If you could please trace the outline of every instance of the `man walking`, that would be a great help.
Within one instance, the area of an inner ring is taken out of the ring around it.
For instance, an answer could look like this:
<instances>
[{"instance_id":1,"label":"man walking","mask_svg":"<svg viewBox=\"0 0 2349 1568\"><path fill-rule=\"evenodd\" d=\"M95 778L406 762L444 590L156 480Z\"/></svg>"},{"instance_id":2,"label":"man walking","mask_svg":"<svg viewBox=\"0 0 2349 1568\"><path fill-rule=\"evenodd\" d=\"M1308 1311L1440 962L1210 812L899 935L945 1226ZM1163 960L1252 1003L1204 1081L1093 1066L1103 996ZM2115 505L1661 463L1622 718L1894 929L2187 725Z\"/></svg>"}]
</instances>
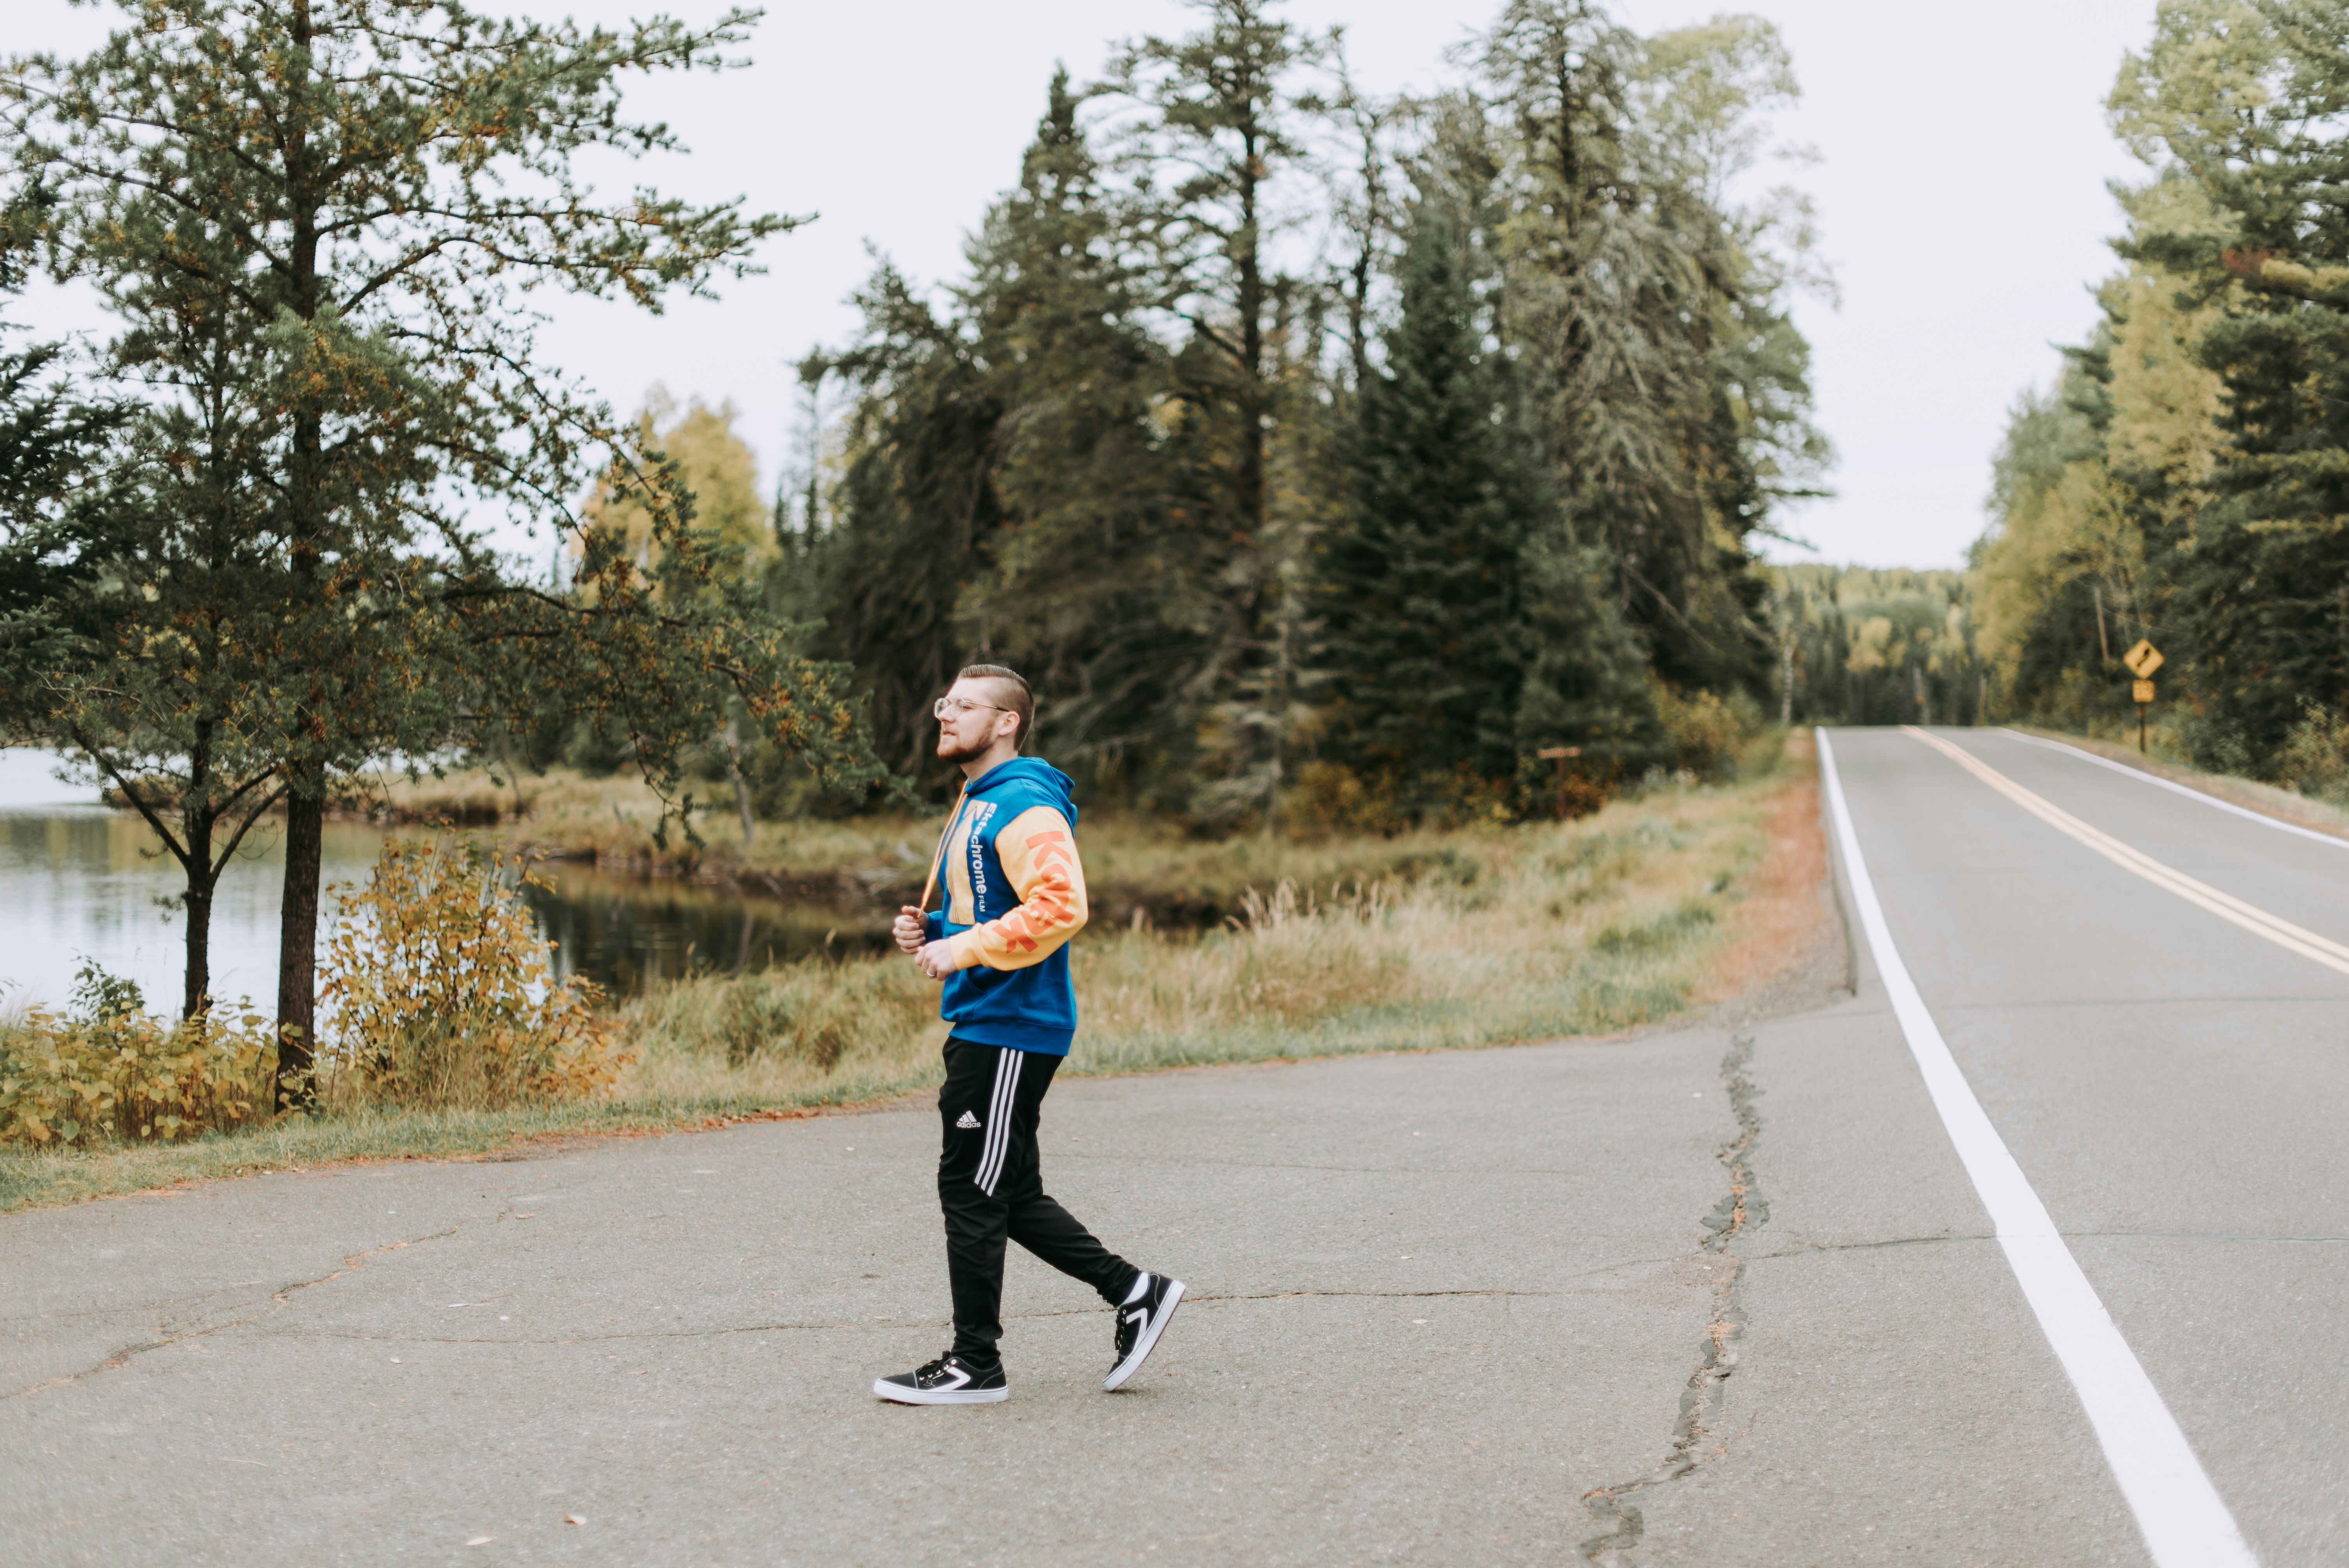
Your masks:
<instances>
[{"instance_id":1,"label":"man walking","mask_svg":"<svg viewBox=\"0 0 2349 1568\"><path fill-rule=\"evenodd\" d=\"M966 666L934 710L940 726L937 756L962 768L968 784L940 848L946 901L937 914L905 905L894 925L896 942L929 977L944 982L942 1014L951 1026L939 1106L945 1133L938 1171L955 1321L952 1349L916 1371L874 1381L876 1396L905 1404L976 1404L1009 1397L998 1350L1006 1239L1098 1291L1116 1311L1112 1365L1103 1388L1119 1388L1153 1350L1184 1294L1182 1282L1139 1270L1109 1251L1042 1190L1037 1139L1040 1103L1074 1034L1075 1010L1066 946L1088 914L1069 778L1042 760L1019 756L1032 720L1033 698L1026 680L1002 665Z\"/></svg>"}]
</instances>

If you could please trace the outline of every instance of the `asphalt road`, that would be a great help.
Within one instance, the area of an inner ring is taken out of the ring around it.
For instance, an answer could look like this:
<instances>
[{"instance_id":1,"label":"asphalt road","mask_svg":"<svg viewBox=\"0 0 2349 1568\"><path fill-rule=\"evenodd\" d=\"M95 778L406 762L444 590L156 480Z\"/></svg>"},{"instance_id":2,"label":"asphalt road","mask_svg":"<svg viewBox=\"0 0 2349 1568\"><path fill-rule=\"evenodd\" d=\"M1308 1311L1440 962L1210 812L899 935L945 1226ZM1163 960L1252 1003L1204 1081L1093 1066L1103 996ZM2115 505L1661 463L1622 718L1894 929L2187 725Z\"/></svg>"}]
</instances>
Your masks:
<instances>
[{"instance_id":1,"label":"asphalt road","mask_svg":"<svg viewBox=\"0 0 2349 1568\"><path fill-rule=\"evenodd\" d=\"M0 1561L15 1563L1167 1564L2078 1564L2154 1561L2081 1393L2018 1283L1861 943L1835 950L1797 1010L1640 1038L1061 1083L1046 1106L1046 1171L1053 1191L1136 1263L1180 1274L1194 1292L1142 1377L1108 1397L1109 1316L1085 1292L1015 1256L1006 1305L1009 1402L914 1410L874 1401L869 1381L936 1354L947 1338L931 1111L916 1107L669 1138L593 1142L529 1160L293 1173L0 1219ZM2339 1027L2349 979L2116 865L1910 735L1857 730L1834 736L1851 816L1889 933L1961 1069L2253 1552L2273 1566L2349 1561L2349 1374L2341 1370L2349 1230L2333 1212L2349 1065ZM2349 944L2349 850L2312 843L1996 732L1945 732L2009 779L2147 856L2318 934Z\"/></svg>"}]
</instances>

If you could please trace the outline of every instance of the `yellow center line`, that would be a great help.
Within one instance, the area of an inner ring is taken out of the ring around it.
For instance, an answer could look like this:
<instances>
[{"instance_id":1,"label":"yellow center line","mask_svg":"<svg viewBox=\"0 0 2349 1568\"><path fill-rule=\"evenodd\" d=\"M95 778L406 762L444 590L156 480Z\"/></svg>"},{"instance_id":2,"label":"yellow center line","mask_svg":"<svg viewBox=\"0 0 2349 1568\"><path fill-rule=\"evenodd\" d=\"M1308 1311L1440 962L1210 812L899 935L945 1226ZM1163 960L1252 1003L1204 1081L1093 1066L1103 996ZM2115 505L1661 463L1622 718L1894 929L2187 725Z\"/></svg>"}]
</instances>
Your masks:
<instances>
[{"instance_id":1,"label":"yellow center line","mask_svg":"<svg viewBox=\"0 0 2349 1568\"><path fill-rule=\"evenodd\" d=\"M2002 794L2067 835L2148 882L2294 953L2349 975L2349 948L2299 926L2171 868L2088 824L1997 771L1963 748L1913 726L1903 726L1905 732L1950 757Z\"/></svg>"}]
</instances>

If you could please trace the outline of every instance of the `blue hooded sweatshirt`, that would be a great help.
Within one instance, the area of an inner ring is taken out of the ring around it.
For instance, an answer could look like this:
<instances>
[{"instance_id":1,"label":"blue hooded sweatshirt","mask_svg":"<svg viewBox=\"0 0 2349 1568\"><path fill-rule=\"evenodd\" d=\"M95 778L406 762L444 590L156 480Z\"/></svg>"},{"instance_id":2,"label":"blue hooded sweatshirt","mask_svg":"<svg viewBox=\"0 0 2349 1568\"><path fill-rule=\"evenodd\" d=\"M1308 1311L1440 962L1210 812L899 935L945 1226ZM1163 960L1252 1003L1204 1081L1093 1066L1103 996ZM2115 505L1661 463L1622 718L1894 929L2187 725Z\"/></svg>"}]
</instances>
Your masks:
<instances>
[{"instance_id":1,"label":"blue hooded sweatshirt","mask_svg":"<svg viewBox=\"0 0 2349 1568\"><path fill-rule=\"evenodd\" d=\"M957 1038L1059 1057L1068 1053L1077 1020L1066 945L1089 915L1085 885L1073 836L1078 812L1071 798L1071 779L1040 758L1013 758L970 781L945 839L941 880L947 892L944 908L925 917L929 940L947 940L957 968L945 981L941 1012Z\"/></svg>"}]
</instances>

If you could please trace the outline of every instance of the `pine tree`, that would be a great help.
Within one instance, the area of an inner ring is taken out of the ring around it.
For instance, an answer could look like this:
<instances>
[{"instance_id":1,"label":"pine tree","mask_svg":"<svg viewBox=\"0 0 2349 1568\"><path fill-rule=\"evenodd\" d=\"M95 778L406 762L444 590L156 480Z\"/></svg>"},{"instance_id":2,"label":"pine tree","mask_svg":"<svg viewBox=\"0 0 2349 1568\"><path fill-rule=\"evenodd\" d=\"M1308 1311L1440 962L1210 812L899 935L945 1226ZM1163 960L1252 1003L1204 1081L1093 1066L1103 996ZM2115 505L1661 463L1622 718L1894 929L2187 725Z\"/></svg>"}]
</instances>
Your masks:
<instances>
[{"instance_id":1,"label":"pine tree","mask_svg":"<svg viewBox=\"0 0 2349 1568\"><path fill-rule=\"evenodd\" d=\"M1518 780L1530 793L1548 781L1537 753L1547 748L1568 746L1579 750L1581 771L1606 782L1664 758L1664 739L1656 717L1647 650L1620 613L1611 591L1612 565L1602 550L1577 545L1560 530L1550 529L1529 541L1521 563L1518 592L1527 655L1514 717L1518 747Z\"/></svg>"},{"instance_id":2,"label":"pine tree","mask_svg":"<svg viewBox=\"0 0 2349 1568\"><path fill-rule=\"evenodd\" d=\"M1516 772L1515 717L1529 647L1519 599L1518 560L1542 524L1546 499L1531 469L1476 292L1467 227L1443 200L1423 196L1412 209L1399 273L1399 316L1384 338L1384 362L1360 387L1350 506L1345 524L1323 542L1321 612L1338 732L1358 765L1399 776L1411 808L1438 808L1459 770L1484 779L1512 779Z\"/></svg>"},{"instance_id":3,"label":"pine tree","mask_svg":"<svg viewBox=\"0 0 2349 1568\"><path fill-rule=\"evenodd\" d=\"M846 661L869 696L874 726L884 758L907 776L935 775L931 705L971 651L956 616L965 591L981 575L1003 511L993 474L1006 407L957 319L942 319L895 268L885 264L855 299L865 315L860 341L828 362L858 395L847 425L847 469L839 488L837 523L812 545L807 603L824 624L815 645L824 655Z\"/></svg>"},{"instance_id":4,"label":"pine tree","mask_svg":"<svg viewBox=\"0 0 2349 1568\"><path fill-rule=\"evenodd\" d=\"M2169 660L2162 676L2167 693L2192 694L2181 727L2199 761L2232 771L2271 772L2309 706L2349 712L2349 549L2339 521L2349 512L2349 230L2336 196L2349 172L2349 150L2333 129L2349 93L2349 21L2336 5L2290 0L2248 6L2201 2L2161 5L2149 48L2125 60L2108 106L2122 139L2154 168L2154 180L2125 196L2131 227L2119 249L2131 272L2102 291L2107 315L2095 341L2072 356L2095 378L2101 408L2091 466L2105 478L2095 498L2144 556L2146 623ZM2034 638L2079 645L2093 584L2084 576L2049 601ZM2155 390L2164 356L2216 374L2208 390L2174 377ZM2123 691L2109 676L2095 683L2108 712ZM2178 424L2199 403L2209 415Z\"/></svg>"},{"instance_id":5,"label":"pine tree","mask_svg":"<svg viewBox=\"0 0 2349 1568\"><path fill-rule=\"evenodd\" d=\"M131 412L125 405L88 401L70 382L65 346L37 342L21 348L0 348L0 638L24 661L34 648L53 645L62 590L100 570L111 542L92 533L93 518L74 498ZM34 212L19 208L13 223L0 214L0 298L11 297L23 284L26 258L11 232L36 221ZM17 734L29 715L20 706L30 694L15 686L0 692L0 732ZM0 334L17 329L0 318Z\"/></svg>"},{"instance_id":6,"label":"pine tree","mask_svg":"<svg viewBox=\"0 0 2349 1568\"><path fill-rule=\"evenodd\" d=\"M995 650L1028 675L1040 692L1039 738L1058 762L1091 782L1133 789L1185 772L1193 726L1191 695L1212 652L1214 552L1195 521L1176 519L1184 477L1154 417L1173 388L1168 354L1143 324L1144 282L1119 241L1122 216L1078 117L1081 100L1059 71L1017 187L994 207L971 250L972 275L961 293L979 357L1005 409L995 478L1006 511L988 572L967 589L958 611L968 642Z\"/></svg>"},{"instance_id":7,"label":"pine tree","mask_svg":"<svg viewBox=\"0 0 2349 1568\"><path fill-rule=\"evenodd\" d=\"M1276 15L1278 0L1185 0L1203 25L1181 38L1143 37L1123 48L1106 88L1143 112L1130 123L1118 157L1133 192L1131 242L1148 260L1156 310L1181 336L1169 397L1180 427L1170 452L1184 465L1178 510L1195 531L1194 580L1213 588L1212 645L1186 705L1200 719L1201 810L1218 817L1253 807L1276 824L1288 743L1299 727L1298 608L1282 598L1299 580L1311 510L1287 505L1278 477L1300 466L1277 449L1313 410L1293 395L1319 383L1294 371L1317 360L1320 346L1298 330L1311 315L1309 286L1277 264L1288 186L1307 170L1308 119L1325 107L1300 79L1330 57L1329 40L1306 34Z\"/></svg>"},{"instance_id":8,"label":"pine tree","mask_svg":"<svg viewBox=\"0 0 2349 1568\"><path fill-rule=\"evenodd\" d=\"M1775 500L1813 492L1826 445L1809 425L1806 348L1785 316L1785 294L1805 273L1805 216L1724 209L1723 194L1759 154L1758 118L1795 90L1783 47L1764 22L1734 17L1642 40L1588 0L1510 0L1479 57L1502 116L1502 182L1509 210L1499 229L1507 271L1506 339L1521 353L1529 407L1576 539L1605 545L1617 596L1669 683L1764 690L1775 650L1760 614L1767 591L1748 542Z\"/></svg>"}]
</instances>

